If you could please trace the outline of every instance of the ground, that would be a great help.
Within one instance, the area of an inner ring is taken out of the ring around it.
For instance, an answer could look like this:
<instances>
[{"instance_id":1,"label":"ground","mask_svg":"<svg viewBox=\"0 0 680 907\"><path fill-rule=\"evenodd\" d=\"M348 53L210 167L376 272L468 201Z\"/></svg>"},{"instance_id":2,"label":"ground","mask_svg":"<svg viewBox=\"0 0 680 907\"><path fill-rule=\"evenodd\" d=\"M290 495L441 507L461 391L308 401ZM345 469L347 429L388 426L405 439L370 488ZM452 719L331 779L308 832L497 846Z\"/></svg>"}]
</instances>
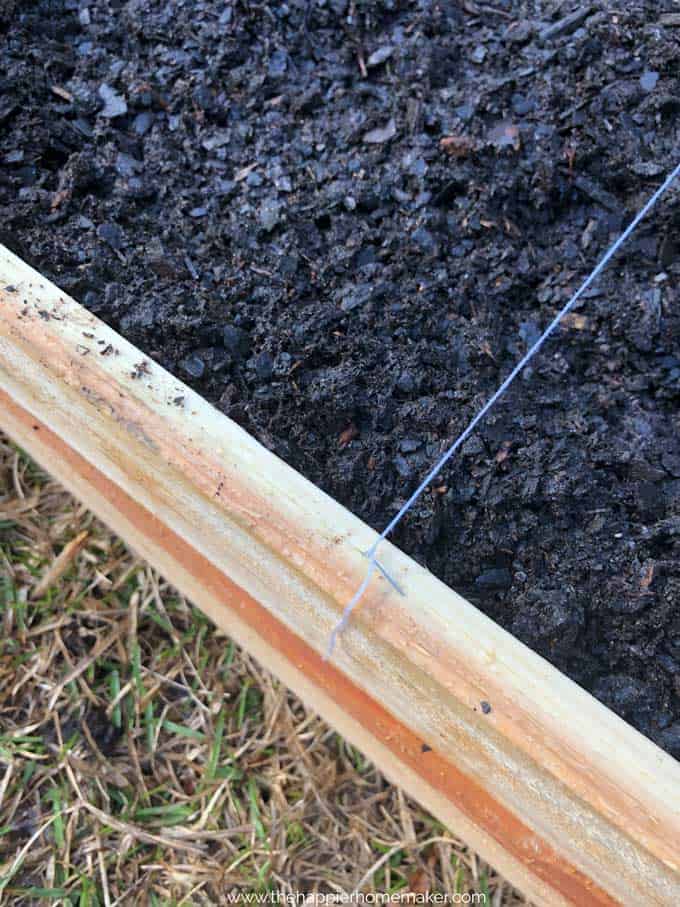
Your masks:
<instances>
[{"instance_id":1,"label":"ground","mask_svg":"<svg viewBox=\"0 0 680 907\"><path fill-rule=\"evenodd\" d=\"M680 83L677 65L680 16L672 0L616 4L456 0L293 0L289 2L41 2L17 3L11 28L5 28L0 107L0 232L10 246L295 467L380 530L437 457L505 376L677 159ZM680 382L677 230L680 223L680 189L675 187L541 354L395 532L395 542L668 751L680 756Z\"/></svg>"},{"instance_id":2,"label":"ground","mask_svg":"<svg viewBox=\"0 0 680 907\"><path fill-rule=\"evenodd\" d=\"M374 767L225 636L31 462L0 437L0 904L122 905L132 907L225 904L228 893L241 892L451 892L487 894L494 907L526 903L482 861L398 789L389 785Z\"/></svg>"}]
</instances>

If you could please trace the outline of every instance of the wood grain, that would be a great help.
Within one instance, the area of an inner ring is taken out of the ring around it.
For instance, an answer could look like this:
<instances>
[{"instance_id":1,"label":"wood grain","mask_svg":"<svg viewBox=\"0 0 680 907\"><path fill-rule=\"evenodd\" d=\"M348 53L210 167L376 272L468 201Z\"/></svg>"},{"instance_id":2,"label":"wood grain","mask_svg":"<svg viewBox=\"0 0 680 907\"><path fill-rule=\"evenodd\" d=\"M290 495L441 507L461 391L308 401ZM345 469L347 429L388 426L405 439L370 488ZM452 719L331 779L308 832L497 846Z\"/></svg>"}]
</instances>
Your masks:
<instances>
[{"instance_id":1,"label":"wood grain","mask_svg":"<svg viewBox=\"0 0 680 907\"><path fill-rule=\"evenodd\" d=\"M381 577L374 580L339 644L332 665L321 660L331 628L363 577L367 563L361 554L376 536L373 531L265 449L233 423L5 249L0 247L0 424L207 613L398 782L540 904L680 903L680 765L389 543L381 547L381 559L408 594L402 599Z\"/></svg>"}]
</instances>

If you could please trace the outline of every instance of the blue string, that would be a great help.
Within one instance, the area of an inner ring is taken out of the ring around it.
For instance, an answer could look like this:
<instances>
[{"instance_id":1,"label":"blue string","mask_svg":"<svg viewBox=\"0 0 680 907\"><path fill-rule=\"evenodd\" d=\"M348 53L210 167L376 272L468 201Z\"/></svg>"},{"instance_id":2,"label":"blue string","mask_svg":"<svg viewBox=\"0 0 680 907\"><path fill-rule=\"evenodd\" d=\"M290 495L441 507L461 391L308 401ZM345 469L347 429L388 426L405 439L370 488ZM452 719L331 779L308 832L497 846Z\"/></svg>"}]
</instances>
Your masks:
<instances>
[{"instance_id":1,"label":"blue string","mask_svg":"<svg viewBox=\"0 0 680 907\"><path fill-rule=\"evenodd\" d=\"M326 659L332 656L338 636L348 623L352 612L364 593L377 567L383 575L387 575L385 569L376 559L376 552L380 544L393 530L444 466L472 433L483 418L507 390L516 378L539 351L561 321L574 307L576 303L597 278L626 241L680 174L679 163L610 248L576 292L553 319L538 339L530 348L495 392L484 405L421 482L364 555L369 559L369 567L366 577L353 597L344 609L343 614L330 635ZM389 575L390 582L398 588Z\"/></svg>"}]
</instances>

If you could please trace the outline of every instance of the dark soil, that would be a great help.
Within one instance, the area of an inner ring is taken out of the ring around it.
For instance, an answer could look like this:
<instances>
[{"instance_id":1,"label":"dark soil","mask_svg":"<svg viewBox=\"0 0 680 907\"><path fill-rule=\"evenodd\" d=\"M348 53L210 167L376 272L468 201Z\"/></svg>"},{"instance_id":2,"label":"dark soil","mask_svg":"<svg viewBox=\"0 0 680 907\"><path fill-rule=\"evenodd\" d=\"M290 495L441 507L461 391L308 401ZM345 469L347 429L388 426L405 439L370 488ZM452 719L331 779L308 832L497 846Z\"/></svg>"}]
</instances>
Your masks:
<instances>
[{"instance_id":1,"label":"dark soil","mask_svg":"<svg viewBox=\"0 0 680 907\"><path fill-rule=\"evenodd\" d=\"M582 4L504 0L324 0L288 2L43 0L15 4L13 26L3 34L0 110L0 227L8 244L295 467L380 530L434 460L479 407L678 158L680 17L672 0ZM676 757L680 755L680 256L680 188L675 188L491 417L397 529L395 542Z\"/></svg>"}]
</instances>

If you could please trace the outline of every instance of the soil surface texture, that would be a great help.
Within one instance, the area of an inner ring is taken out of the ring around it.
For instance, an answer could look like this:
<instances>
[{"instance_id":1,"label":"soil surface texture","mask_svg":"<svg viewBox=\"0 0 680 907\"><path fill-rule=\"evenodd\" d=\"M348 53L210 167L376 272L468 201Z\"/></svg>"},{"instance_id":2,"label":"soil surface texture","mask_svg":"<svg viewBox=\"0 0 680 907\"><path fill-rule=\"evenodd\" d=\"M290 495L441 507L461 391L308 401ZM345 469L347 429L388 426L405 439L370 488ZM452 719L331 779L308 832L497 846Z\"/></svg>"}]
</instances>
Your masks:
<instances>
[{"instance_id":1,"label":"soil surface texture","mask_svg":"<svg viewBox=\"0 0 680 907\"><path fill-rule=\"evenodd\" d=\"M39 0L5 3L0 4L0 239L376 529L381 529L442 451L482 404L673 165L680 151L680 14L672 0L564 3L548 0L233 0ZM680 758L680 185L666 199L397 530L393 541L664 748Z\"/></svg>"}]
</instances>

